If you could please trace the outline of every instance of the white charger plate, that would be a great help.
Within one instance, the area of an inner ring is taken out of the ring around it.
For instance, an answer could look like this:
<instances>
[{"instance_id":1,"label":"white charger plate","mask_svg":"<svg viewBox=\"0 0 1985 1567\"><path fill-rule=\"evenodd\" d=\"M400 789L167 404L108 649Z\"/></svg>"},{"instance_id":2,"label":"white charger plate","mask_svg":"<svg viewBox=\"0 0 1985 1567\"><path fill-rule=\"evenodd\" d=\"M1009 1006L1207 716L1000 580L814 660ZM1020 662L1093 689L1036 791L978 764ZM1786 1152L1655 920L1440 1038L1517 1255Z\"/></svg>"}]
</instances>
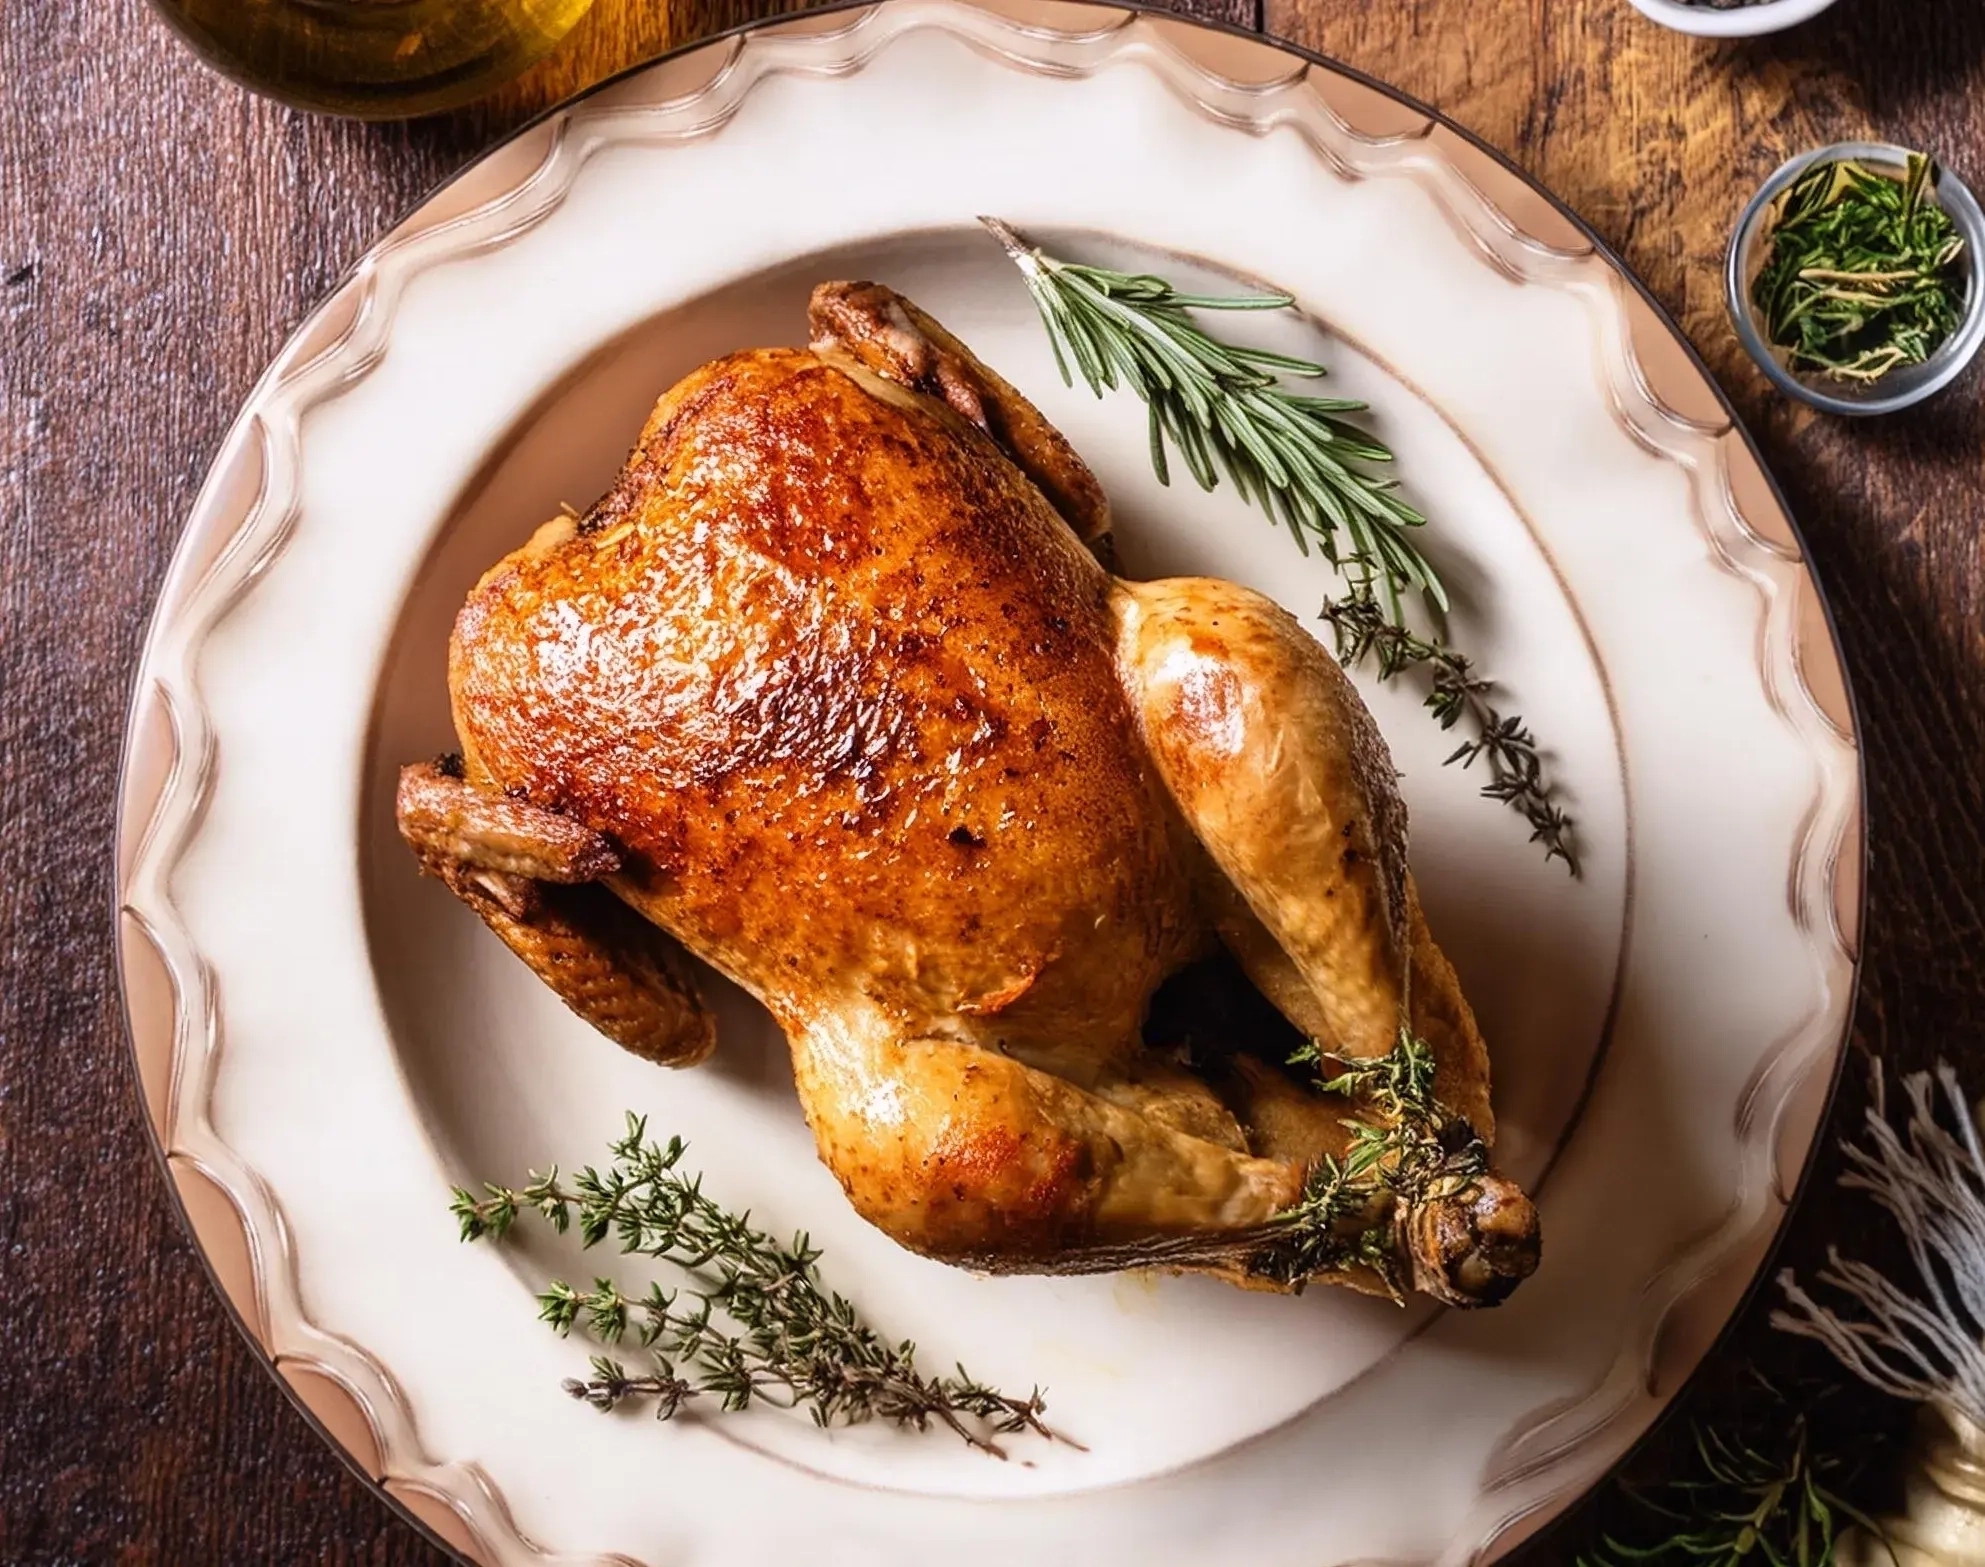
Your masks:
<instances>
[{"instance_id":1,"label":"white charger plate","mask_svg":"<svg viewBox=\"0 0 1985 1567\"><path fill-rule=\"evenodd\" d=\"M277 359L230 434L183 539L147 646L128 743L119 852L124 978L143 1096L195 1234L248 1331L335 1440L417 1518L479 1562L763 1563L1464 1561L1498 1555L1597 1479L1670 1397L1755 1277L1809 1154L1852 1002L1861 866L1859 761L1839 658L1793 530L1744 435L1670 324L1551 201L1449 126L1354 75L1258 41L1157 16L1049 0L896 0L753 30L668 58L555 113L471 168L377 246ZM1579 821L1586 875L1574 883L1457 769L1409 689L1366 689L1406 777L1417 875L1495 1051L1501 1162L1541 1190L1546 1264L1496 1313L1408 1312L1324 1290L1290 1301L1175 1277L981 1280L907 1255L856 1219L811 1151L776 1030L745 997L723 992L719 1057L689 1074L651 1069L589 1033L410 861L390 821L396 766L449 744L442 657L451 616L478 573L562 503L584 506L612 477L653 398L682 372L727 349L803 339L806 289L825 276L877 276L916 298L1043 405L1104 479L1131 574L1212 573L1253 584L1310 618L1330 585L1321 564L1231 497L1153 481L1140 405L1063 387L1016 273L972 218L996 212L1060 251L1221 285L1258 277L1296 295L1306 319L1249 318L1262 340L1328 360L1337 389L1370 399L1459 603L1453 629L1543 738ZM828 1433L780 1412L673 1423L595 1415L559 1392L588 1350L539 1326L529 1297L547 1280L615 1266L563 1243L459 1246L447 1189L599 1157L627 1108L687 1137L713 1189L776 1229L810 1229L833 1277L885 1329L1001 1384L1049 1386L1052 1418L1087 1450L1025 1443L1002 1465L941 1438L874 1428Z\"/></svg>"}]
</instances>

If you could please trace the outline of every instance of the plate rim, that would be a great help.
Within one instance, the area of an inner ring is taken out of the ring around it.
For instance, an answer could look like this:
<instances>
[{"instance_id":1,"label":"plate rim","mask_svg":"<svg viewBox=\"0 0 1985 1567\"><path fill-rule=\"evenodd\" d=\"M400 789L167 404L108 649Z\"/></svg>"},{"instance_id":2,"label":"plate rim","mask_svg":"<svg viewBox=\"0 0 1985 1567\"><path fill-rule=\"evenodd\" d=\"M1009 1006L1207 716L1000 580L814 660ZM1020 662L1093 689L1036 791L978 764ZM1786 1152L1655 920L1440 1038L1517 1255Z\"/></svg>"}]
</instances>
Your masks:
<instances>
[{"instance_id":1,"label":"plate rim","mask_svg":"<svg viewBox=\"0 0 1985 1567\"><path fill-rule=\"evenodd\" d=\"M1348 81L1426 122L1412 131L1373 136L1349 122L1333 103L1328 111L1360 139L1426 141L1443 131L1460 145L1430 149L1514 238L1555 254L1556 247L1511 218L1497 199L1513 190L1543 203L1630 296L1617 302L1627 363L1651 405L1680 424L1720 442L1733 435L1732 473L1741 461L1764 491L1750 502L1775 514L1788 538L1765 542L1798 571L1818 624L1795 612L1790 644L1796 689L1854 754L1852 800L1826 871L1833 936L1848 961L1840 1035L1833 1043L1815 1129L1755 1270L1689 1370L1617 1464L1651 1437L1723 1344L1769 1278L1795 1209L1808 1193L1843 1074L1863 976L1863 940L1869 896L1868 765L1861 708L1831 602L1801 527L1735 404L1671 313L1609 243L1551 190L1470 130L1401 89L1304 45L1231 22L1181 14L1151 0L830 0L803 10L745 21L632 64L535 114L484 147L414 200L321 294L292 329L222 431L153 599L127 702L115 798L110 909L119 1011L139 1117L175 1215L235 1329L296 1409L370 1492L438 1549L465 1563L484 1560L476 1526L455 1498L393 1473L387 1442L363 1400L316 1364L297 1364L334 1399L329 1411L313 1403L250 1321L266 1311L265 1251L232 1191L191 1159L180 1165L162 1133L176 1088L186 996L141 912L129 899L134 870L187 761L172 699L150 679L196 545L224 535L196 578L227 558L267 492L266 455L253 499L229 512L216 498L225 460L258 418L256 410L289 373L319 358L326 345L312 342L353 283L394 240L447 226L516 193L544 162L429 226L421 220L447 196L548 125L624 83L704 53L723 57L691 94L715 85L754 35L840 34L861 24L855 14L916 6L980 13L1030 36L1094 37L1151 19L1192 68L1219 86L1247 88L1186 46L1194 34L1228 39ZM173 1035L163 1088L147 1078L134 1001L133 955L140 937L167 978ZM1647 338L1666 354L1679 349L1691 392L1707 390L1720 423L1712 427L1676 409L1647 376ZM518 1543L540 1561L566 1560L523 1535L478 1465L459 1463ZM1530 1534L1527 1508L1503 1520L1483 1543L1490 1561ZM1817 652L1838 680L1845 724L1814 692L1810 672ZM1486 161L1503 191L1483 191L1450 156L1456 149ZM222 1204L196 1219L180 1170L196 1175ZM1549 1529L1614 1466L1550 1502ZM190 835L197 829L212 754L198 760ZM215 1252L240 1249L249 1276L232 1282ZM1754 534L1754 515L1732 484L1731 511ZM139 790L135 776L147 755L160 775L149 791ZM1067 25L1081 11L1113 18L1080 33ZM353 1427L371 1448L372 1461L358 1451ZM166 735L146 732L162 712ZM162 740L168 766L155 766ZM217 1227L223 1209L235 1223Z\"/></svg>"}]
</instances>

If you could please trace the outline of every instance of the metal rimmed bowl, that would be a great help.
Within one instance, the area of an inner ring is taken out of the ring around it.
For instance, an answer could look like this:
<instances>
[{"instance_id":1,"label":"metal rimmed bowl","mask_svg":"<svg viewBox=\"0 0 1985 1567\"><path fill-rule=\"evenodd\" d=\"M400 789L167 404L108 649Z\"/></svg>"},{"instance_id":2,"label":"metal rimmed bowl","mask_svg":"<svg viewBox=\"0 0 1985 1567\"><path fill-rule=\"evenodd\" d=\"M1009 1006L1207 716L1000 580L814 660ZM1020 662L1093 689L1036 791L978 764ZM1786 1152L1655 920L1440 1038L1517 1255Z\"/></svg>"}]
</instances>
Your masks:
<instances>
[{"instance_id":1,"label":"metal rimmed bowl","mask_svg":"<svg viewBox=\"0 0 1985 1567\"><path fill-rule=\"evenodd\" d=\"M1741 213L1727 254L1725 272L1726 303L1741 343L1774 385L1788 395L1823 411L1848 416L1870 416L1897 411L1925 400L1949 384L1969 365L1985 338L1985 290L1979 286L1977 257L1985 243L1985 214L1970 189L1956 175L1938 166L1933 187L1936 199L1953 220L1965 243L1964 291L1959 325L1947 340L1921 364L1898 369L1867 385L1794 373L1767 340L1750 299L1750 290L1769 253L1767 221L1774 201L1815 163L1850 161L1902 173L1910 151L1891 144L1849 141L1817 148L1787 162L1767 180Z\"/></svg>"}]
</instances>

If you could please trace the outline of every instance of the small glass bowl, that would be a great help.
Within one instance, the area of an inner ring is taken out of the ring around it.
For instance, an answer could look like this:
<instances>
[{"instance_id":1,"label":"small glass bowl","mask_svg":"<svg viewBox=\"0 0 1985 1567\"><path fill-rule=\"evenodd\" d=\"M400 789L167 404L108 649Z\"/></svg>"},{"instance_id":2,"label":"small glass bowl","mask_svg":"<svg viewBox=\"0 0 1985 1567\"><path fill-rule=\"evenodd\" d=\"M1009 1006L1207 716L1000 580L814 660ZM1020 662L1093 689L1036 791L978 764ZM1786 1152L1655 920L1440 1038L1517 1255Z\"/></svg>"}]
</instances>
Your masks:
<instances>
[{"instance_id":1,"label":"small glass bowl","mask_svg":"<svg viewBox=\"0 0 1985 1567\"><path fill-rule=\"evenodd\" d=\"M1767 235L1764 226L1772 201L1815 163L1849 161L1903 171L1909 156L1907 150L1890 144L1844 141L1811 151L1786 163L1767 180L1740 215L1728 252L1725 270L1726 300L1739 340L1773 384L1788 395L1824 411L1845 416L1872 416L1918 404L1946 386L1966 368L1985 341L1985 290L1979 282L1979 257L1985 254L1985 213L1968 187L1947 169L1937 169L1933 192L1964 240L1964 289L1959 323L1949 338L1921 364L1895 370L1872 383L1864 384L1792 373L1768 343L1750 301L1750 287L1765 260Z\"/></svg>"}]
</instances>

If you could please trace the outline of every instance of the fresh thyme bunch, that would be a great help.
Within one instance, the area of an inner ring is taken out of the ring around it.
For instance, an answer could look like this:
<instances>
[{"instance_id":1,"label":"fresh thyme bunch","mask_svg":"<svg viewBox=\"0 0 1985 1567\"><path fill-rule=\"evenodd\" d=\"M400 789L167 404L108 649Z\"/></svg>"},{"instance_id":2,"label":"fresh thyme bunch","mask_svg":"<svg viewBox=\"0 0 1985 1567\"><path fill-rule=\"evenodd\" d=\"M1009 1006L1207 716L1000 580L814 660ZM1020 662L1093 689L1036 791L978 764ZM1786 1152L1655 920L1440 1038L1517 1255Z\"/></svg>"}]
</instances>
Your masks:
<instances>
[{"instance_id":1,"label":"fresh thyme bunch","mask_svg":"<svg viewBox=\"0 0 1985 1567\"><path fill-rule=\"evenodd\" d=\"M1535 738L1519 717L1503 717L1484 697L1489 686L1446 643L1414 637L1404 628L1404 601L1417 596L1438 616L1449 607L1445 588L1414 537L1427 519L1398 493L1396 479L1368 471L1394 461L1391 450L1347 417L1368 410L1361 400L1304 395L1282 386L1280 378L1320 379L1326 367L1294 356L1222 342L1196 324L1193 311L1285 310L1295 303L1287 294L1208 296L1182 294L1163 278L1064 261L1033 247L998 218L981 219L1020 268L1042 320L1064 381L1073 386L1076 373L1096 396L1126 385L1147 404L1152 465L1161 483L1170 483L1169 451L1176 448L1201 488L1211 491L1224 473L1246 500L1286 527L1305 555L1314 542L1348 582L1347 595L1326 602L1323 614L1337 632L1338 656L1349 667L1375 656L1382 680L1425 666L1433 684L1426 704L1444 729L1466 720L1475 737L1447 759L1465 765L1485 755L1492 775L1482 792L1525 816L1549 858L1562 859L1573 876L1580 874L1570 818L1554 801Z\"/></svg>"},{"instance_id":2,"label":"fresh thyme bunch","mask_svg":"<svg viewBox=\"0 0 1985 1567\"><path fill-rule=\"evenodd\" d=\"M1376 1115L1344 1121L1351 1139L1343 1158L1325 1156L1311 1172L1302 1199L1276 1217L1283 1234L1255 1256L1254 1271L1294 1286L1316 1274L1362 1266L1375 1274L1395 1300L1404 1300L1407 1282L1402 1272L1394 1220L1399 1211L1424 1198L1439 1181L1467 1181L1487 1172L1487 1153L1480 1140L1433 1096L1436 1062L1430 1047L1403 1024L1394 1046L1384 1056L1356 1059L1327 1054L1310 1041L1291 1056L1291 1064L1317 1064L1323 1092L1358 1100Z\"/></svg>"},{"instance_id":3,"label":"fresh thyme bunch","mask_svg":"<svg viewBox=\"0 0 1985 1567\"><path fill-rule=\"evenodd\" d=\"M486 1184L483 1196L457 1187L452 1205L465 1241L502 1237L523 1213L534 1213L563 1233L577 1220L581 1242L589 1248L613 1236L622 1252L665 1259L687 1273L688 1287L671 1291L655 1283L641 1296L627 1296L610 1279L598 1278L588 1290L555 1281L539 1296L540 1316L563 1335L577 1325L608 1345L632 1336L652 1355L654 1371L636 1375L608 1356L594 1357L591 1378L566 1382L566 1392L604 1411L631 1400L653 1399L658 1418L670 1419L692 1400L713 1397L724 1410L741 1410L760 1399L785 1407L805 1407L820 1426L882 1420L922 1430L936 1421L982 1452L1005 1457L997 1437L1028 1432L1064 1441L1042 1421L1045 1402L1038 1387L1023 1399L1006 1395L965 1373L931 1378L917 1368L913 1343L889 1344L859 1316L851 1302L821 1283L818 1252L803 1233L783 1245L702 1193L700 1179L678 1169L687 1146L677 1137L662 1145L647 1138L645 1119L631 1114L604 1172L587 1166L565 1185L555 1167L518 1189Z\"/></svg>"}]
</instances>

